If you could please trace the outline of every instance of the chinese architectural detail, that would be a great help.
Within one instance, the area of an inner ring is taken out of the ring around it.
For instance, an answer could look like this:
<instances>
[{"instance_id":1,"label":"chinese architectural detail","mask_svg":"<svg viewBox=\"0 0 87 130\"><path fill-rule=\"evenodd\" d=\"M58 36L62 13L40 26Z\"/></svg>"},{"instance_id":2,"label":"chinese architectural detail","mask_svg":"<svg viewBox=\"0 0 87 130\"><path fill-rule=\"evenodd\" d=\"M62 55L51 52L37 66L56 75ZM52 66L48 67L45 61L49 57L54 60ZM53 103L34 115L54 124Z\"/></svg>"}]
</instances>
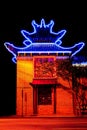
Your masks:
<instances>
[{"instance_id":1,"label":"chinese architectural detail","mask_svg":"<svg viewBox=\"0 0 87 130\"><path fill-rule=\"evenodd\" d=\"M52 19L49 24L45 24L45 22L43 18L40 25L35 22L33 19L32 24L32 25L34 29L34 31L30 33L25 30L21 30L22 35L25 37L25 40L23 41L24 47L16 47L12 44L8 42L5 42L4 44L6 48L7 48L9 52L10 50L10 53L12 53L14 57L12 58L13 62L17 62L16 61L17 54L22 53L34 53L32 54L39 53L45 54L48 53L50 54L55 53L53 54L58 53L67 53L65 54L70 53L72 57L73 56L77 53L83 48L84 44L83 42L80 42L71 47L63 47L61 46L62 42L61 40L64 35L65 35L66 31L67 30L63 30L56 32L58 33L53 32L52 29L54 25L54 21Z\"/></svg>"},{"instance_id":2,"label":"chinese architectural detail","mask_svg":"<svg viewBox=\"0 0 87 130\"><path fill-rule=\"evenodd\" d=\"M40 24L38 24L33 20L31 24L32 24L33 28L33 32L29 32L25 30L21 30L21 34L23 35L25 39L23 42L24 47L17 47L12 44L13 43L5 42L4 44L7 50L13 55L12 60L13 62L17 64L17 70L16 68L17 73L17 77L16 96L16 115L24 116L35 115L50 115L55 114L59 116L77 116L78 110L77 111L78 104L77 97L76 84L73 83L72 66L72 64L71 59L83 48L85 44L84 42L80 42L75 44L71 47L63 47L62 44L62 39L66 32L66 30L64 29L57 32L53 32L54 21L52 20L51 19L50 23L46 24L44 19L41 19L41 20ZM80 92L84 92L79 90ZM86 102L86 100L83 101ZM80 110L79 113L81 113ZM82 104L82 99L81 102Z\"/></svg>"},{"instance_id":3,"label":"chinese architectural detail","mask_svg":"<svg viewBox=\"0 0 87 130\"><path fill-rule=\"evenodd\" d=\"M35 58L34 61L34 77L37 78L53 78L54 77L55 79L56 75L56 68L54 62L54 58L48 58L50 57L44 58L46 57L40 58L42 57L38 58Z\"/></svg>"}]
</instances>

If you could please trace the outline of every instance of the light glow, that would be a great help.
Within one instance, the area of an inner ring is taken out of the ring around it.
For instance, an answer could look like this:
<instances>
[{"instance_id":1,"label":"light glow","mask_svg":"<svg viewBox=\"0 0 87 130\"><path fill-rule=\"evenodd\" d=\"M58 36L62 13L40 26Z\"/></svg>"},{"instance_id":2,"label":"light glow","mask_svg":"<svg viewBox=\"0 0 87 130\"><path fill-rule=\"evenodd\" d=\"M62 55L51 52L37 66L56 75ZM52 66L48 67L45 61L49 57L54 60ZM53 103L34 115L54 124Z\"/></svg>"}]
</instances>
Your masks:
<instances>
[{"instance_id":1,"label":"light glow","mask_svg":"<svg viewBox=\"0 0 87 130\"><path fill-rule=\"evenodd\" d=\"M52 53L56 55L56 53L70 53L71 55L71 57L77 54L84 46L85 45L84 42L80 42L71 47L63 47L61 46L62 42L61 40L64 35L65 35L66 31L66 30L62 29L64 30L59 31L56 33L52 31L52 29L54 25L54 21L52 19L49 24L45 24L45 23L44 19L42 19L40 24L37 24L33 19L32 24L32 25L34 29L33 33L32 31L31 33L25 30L21 30L22 35L25 37L25 40L23 41L24 47L17 47L12 44L8 42L5 42L4 44L7 50L11 53L12 53L13 57L12 60L15 64L16 63L16 59L18 54L23 53L30 53L28 54L34 53L32 54L37 53L38 55L40 54L49 53L47 54L52 54Z\"/></svg>"},{"instance_id":2,"label":"light glow","mask_svg":"<svg viewBox=\"0 0 87 130\"><path fill-rule=\"evenodd\" d=\"M75 63L71 64L74 66L81 67L83 66L83 67L87 66L87 62L82 62L80 63Z\"/></svg>"}]
</instances>

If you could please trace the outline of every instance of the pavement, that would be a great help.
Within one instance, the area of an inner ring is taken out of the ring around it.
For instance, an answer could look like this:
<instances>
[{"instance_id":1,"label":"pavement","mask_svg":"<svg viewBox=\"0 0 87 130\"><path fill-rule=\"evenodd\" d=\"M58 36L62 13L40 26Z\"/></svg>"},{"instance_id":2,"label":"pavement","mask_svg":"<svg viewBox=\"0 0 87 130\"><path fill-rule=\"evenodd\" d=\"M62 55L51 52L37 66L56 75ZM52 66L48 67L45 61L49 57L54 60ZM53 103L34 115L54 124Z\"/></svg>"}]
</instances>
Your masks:
<instances>
[{"instance_id":1,"label":"pavement","mask_svg":"<svg viewBox=\"0 0 87 130\"><path fill-rule=\"evenodd\" d=\"M74 116L76 115L70 116L66 115L68 116L64 116L60 115L62 116L53 114L51 115L36 115L24 116L12 115L4 116L0 116L0 118L87 118L87 115L79 116Z\"/></svg>"}]
</instances>

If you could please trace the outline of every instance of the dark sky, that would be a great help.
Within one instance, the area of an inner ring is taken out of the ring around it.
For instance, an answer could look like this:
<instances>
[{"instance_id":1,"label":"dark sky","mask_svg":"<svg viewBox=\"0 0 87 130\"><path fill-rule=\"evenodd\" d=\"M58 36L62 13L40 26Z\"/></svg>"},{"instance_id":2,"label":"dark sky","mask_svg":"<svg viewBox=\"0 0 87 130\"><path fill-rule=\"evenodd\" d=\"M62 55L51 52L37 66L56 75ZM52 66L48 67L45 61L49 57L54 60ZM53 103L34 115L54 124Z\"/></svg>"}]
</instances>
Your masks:
<instances>
[{"instance_id":1,"label":"dark sky","mask_svg":"<svg viewBox=\"0 0 87 130\"><path fill-rule=\"evenodd\" d=\"M0 12L0 40L0 55L1 59L0 61L1 65L0 70L1 76L0 74L1 79L0 92L0 115L4 115L15 114L15 107L16 83L16 64L15 64L11 61L12 55L12 54L8 52L6 48L4 46L4 42L10 42L14 44L16 46L23 46L22 42L23 42L24 39L21 33L19 32L23 29L28 30L26 31L32 32L33 29L31 23L33 19L34 21L35 19L36 23L40 24L41 19L44 18L46 23L48 24L50 21L50 20L54 20L55 23L53 28L55 32L56 32L66 28L67 32L63 38L62 41L62 46L70 46L74 45L74 44L82 41L86 44L84 49L80 52L84 55L86 55L87 53L87 15L85 5L80 3L81 5L75 3L75 5L70 4L70 6L66 6L65 3L57 4L57 6L55 2L55 6L53 3L46 4L42 4L35 6L36 5L34 2L34 5L24 3L24 6L21 6L21 4L16 3L13 7L14 3L11 5L5 3L5 6L3 3L3 8Z\"/></svg>"}]
</instances>

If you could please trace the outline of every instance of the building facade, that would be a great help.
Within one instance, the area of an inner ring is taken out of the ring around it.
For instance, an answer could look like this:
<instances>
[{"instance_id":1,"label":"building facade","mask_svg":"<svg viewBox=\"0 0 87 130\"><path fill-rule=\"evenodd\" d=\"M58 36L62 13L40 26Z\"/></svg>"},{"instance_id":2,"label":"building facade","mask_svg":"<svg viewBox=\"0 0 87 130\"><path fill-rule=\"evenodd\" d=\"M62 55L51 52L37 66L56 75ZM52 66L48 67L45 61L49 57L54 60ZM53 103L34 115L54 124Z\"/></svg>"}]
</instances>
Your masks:
<instances>
[{"instance_id":1,"label":"building facade","mask_svg":"<svg viewBox=\"0 0 87 130\"><path fill-rule=\"evenodd\" d=\"M62 47L61 45L62 41L61 40L64 35L65 35L66 31L67 30L62 30L57 33L53 32L52 29L54 23L52 20L49 24L45 24L44 18L43 20L42 18L40 25L38 24L34 21L32 21L32 26L34 27L34 31L31 33L24 30L20 31L25 38L24 42L23 40L24 47L20 48L14 46L14 45L7 42L6 41L5 46L13 55L12 61L16 63L16 74L17 78L16 83L17 83L16 88L16 115L21 116L42 115L52 115L54 114L58 116L64 116L64 117L77 115L77 111L75 105L76 101L75 96L73 92L73 88L72 73L68 73L70 72L66 69L69 68L69 71L72 64L72 63L70 59L74 56L83 48L84 44L85 43L81 42L69 48Z\"/></svg>"},{"instance_id":2,"label":"building facade","mask_svg":"<svg viewBox=\"0 0 87 130\"><path fill-rule=\"evenodd\" d=\"M61 55L61 59L57 59L57 56L45 55L47 56L32 56L28 57L24 55L25 56L18 56L17 59L17 115L25 115L23 116L37 114L43 115L56 114L57 114L60 116L65 116L70 115L71 117L74 113L73 112L73 103L72 96L73 96L69 91L69 89L72 89L72 81L71 84L70 84L59 76L58 75L57 77L55 63L54 65L55 60L63 60ZM66 89L61 86L67 86L67 89Z\"/></svg>"}]
</instances>

